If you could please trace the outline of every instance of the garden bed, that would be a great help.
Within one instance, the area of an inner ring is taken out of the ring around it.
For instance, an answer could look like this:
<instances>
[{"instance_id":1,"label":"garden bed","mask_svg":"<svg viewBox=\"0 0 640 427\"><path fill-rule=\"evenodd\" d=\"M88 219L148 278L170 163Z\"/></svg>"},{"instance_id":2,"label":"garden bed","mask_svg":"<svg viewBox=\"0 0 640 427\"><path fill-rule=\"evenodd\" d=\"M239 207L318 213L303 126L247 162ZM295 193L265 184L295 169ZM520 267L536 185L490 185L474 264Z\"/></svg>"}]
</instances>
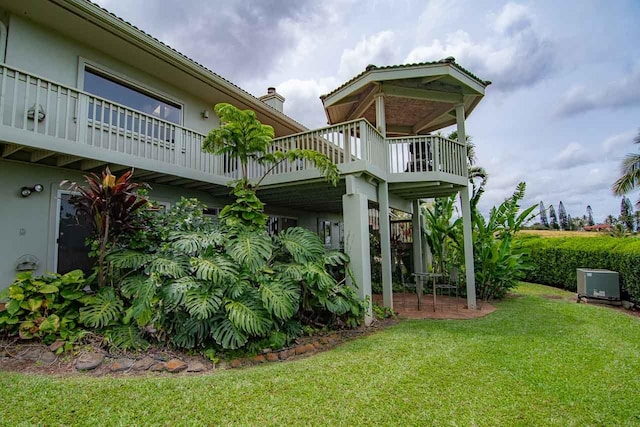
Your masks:
<instances>
[{"instance_id":1,"label":"garden bed","mask_svg":"<svg viewBox=\"0 0 640 427\"><path fill-rule=\"evenodd\" d=\"M128 352L118 351L111 352L101 347L98 342L91 342L78 346L75 351L56 354L58 341L48 346L21 340L0 339L0 371L61 375L122 376L176 374L189 375L210 373L220 370L245 367L274 362L280 362L299 359L331 349L345 342L368 335L398 322L393 319L384 319L373 322L370 326L326 332L311 336L300 337L289 347L277 350L265 349L259 354L225 358L213 361L199 354L188 353L172 350L165 347L151 347L145 351Z\"/></svg>"}]
</instances>

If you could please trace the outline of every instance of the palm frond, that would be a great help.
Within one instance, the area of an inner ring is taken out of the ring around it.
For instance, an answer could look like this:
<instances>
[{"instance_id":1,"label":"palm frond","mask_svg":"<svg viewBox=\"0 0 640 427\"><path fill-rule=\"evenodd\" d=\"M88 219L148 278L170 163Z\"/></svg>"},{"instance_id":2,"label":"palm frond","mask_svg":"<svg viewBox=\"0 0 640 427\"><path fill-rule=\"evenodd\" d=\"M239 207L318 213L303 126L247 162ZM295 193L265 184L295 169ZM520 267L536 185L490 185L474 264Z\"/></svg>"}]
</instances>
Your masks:
<instances>
[{"instance_id":1,"label":"palm frond","mask_svg":"<svg viewBox=\"0 0 640 427\"><path fill-rule=\"evenodd\" d=\"M628 154L624 159L621 166L621 175L612 186L613 193L618 196L624 195L640 185L640 154Z\"/></svg>"}]
</instances>

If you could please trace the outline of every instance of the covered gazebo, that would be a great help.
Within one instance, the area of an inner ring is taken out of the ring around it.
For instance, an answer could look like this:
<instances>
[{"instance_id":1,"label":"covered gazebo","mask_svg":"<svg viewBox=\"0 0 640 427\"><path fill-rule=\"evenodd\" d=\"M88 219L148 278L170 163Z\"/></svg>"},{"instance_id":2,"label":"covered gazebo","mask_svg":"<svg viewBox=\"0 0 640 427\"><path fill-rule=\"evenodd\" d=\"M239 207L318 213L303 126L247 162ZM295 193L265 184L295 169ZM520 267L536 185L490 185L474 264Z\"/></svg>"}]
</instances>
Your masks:
<instances>
[{"instance_id":1,"label":"covered gazebo","mask_svg":"<svg viewBox=\"0 0 640 427\"><path fill-rule=\"evenodd\" d=\"M465 120L478 104L490 82L482 80L455 63L454 58L449 57L439 61L405 65L378 67L371 65L363 72L328 94L321 97L329 124L336 124L364 118L376 127L388 146L387 171L386 179L377 179L377 195L380 217L383 298L385 307L393 307L392 278L392 267L389 217L390 199L399 198L412 203L414 272L426 272L423 253L424 247L420 224L419 204L422 199L444 196L458 192L462 208L468 308L476 308L471 221L467 173ZM343 210L346 234L351 232L352 240L344 245L352 260L352 269L357 281L370 284L371 277L368 250L361 221L367 195L359 194L357 185L347 185L347 192L343 197ZM457 125L458 141L452 141L440 136L427 136L433 132L451 125Z\"/></svg>"}]
</instances>

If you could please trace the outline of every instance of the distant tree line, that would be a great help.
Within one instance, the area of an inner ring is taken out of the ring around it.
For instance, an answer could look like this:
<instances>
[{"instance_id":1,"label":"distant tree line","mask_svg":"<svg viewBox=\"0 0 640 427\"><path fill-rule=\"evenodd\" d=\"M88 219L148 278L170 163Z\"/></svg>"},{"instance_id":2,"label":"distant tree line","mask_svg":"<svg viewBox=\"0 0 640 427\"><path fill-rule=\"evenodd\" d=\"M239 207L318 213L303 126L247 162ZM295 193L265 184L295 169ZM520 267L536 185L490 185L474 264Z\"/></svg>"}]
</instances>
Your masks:
<instances>
[{"instance_id":1,"label":"distant tree line","mask_svg":"<svg viewBox=\"0 0 640 427\"><path fill-rule=\"evenodd\" d=\"M562 201L559 202L557 209L552 205L545 207L544 201L540 201L539 206L538 222L534 223L530 228L537 229L544 229L570 231L575 231L584 230L584 226L596 226L593 216L593 211L590 205L587 205L585 214L581 216L573 216L568 213ZM624 195L621 200L620 211L619 216L609 215L605 218L604 224L611 227L620 233L634 233L640 231L640 210L635 211L632 202Z\"/></svg>"}]
</instances>

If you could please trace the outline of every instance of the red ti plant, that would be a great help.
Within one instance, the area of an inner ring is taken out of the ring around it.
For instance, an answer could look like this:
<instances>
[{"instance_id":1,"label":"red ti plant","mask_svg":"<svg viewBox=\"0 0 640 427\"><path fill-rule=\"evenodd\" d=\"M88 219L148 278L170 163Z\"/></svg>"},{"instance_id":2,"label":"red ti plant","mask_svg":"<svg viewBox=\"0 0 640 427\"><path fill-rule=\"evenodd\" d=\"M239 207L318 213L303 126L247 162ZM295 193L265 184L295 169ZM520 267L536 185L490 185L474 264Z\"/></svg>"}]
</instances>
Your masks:
<instances>
[{"instance_id":1,"label":"red ti plant","mask_svg":"<svg viewBox=\"0 0 640 427\"><path fill-rule=\"evenodd\" d=\"M128 171L118 178L106 167L100 177L93 173L85 176L86 186L82 186L66 180L62 182L61 186L66 185L70 190L79 193L70 200L76 207L78 213L86 215L92 227L94 235L99 242L97 272L98 284L102 289L106 284L106 271L105 260L109 243L115 243L118 237L124 233L130 231L134 228L133 221L135 212L148 204L148 199L138 196L138 188L149 188L148 184L132 182L133 170Z\"/></svg>"}]
</instances>

